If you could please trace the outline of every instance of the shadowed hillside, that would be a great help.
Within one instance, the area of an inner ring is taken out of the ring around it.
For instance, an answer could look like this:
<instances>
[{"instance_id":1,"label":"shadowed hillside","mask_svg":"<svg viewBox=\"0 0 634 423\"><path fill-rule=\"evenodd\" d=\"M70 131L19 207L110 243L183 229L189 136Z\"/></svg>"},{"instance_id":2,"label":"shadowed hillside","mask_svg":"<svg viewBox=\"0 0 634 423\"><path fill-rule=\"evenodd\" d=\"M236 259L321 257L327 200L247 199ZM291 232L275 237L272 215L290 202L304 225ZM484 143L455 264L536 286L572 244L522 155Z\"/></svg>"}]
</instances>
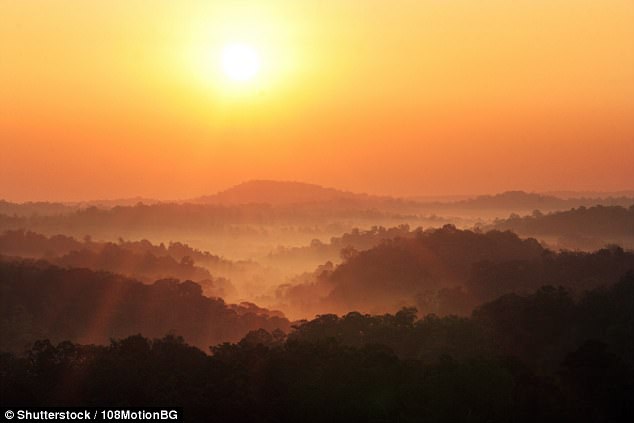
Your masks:
<instances>
[{"instance_id":1,"label":"shadowed hillside","mask_svg":"<svg viewBox=\"0 0 634 423\"><path fill-rule=\"evenodd\" d=\"M559 211L545 214L539 211L535 211L530 215L522 217L515 215L503 220L497 220L490 227L501 230L511 230L521 235L538 237L542 238L555 245L563 248L584 249L593 249L602 247L610 243L618 244L626 248L634 248L634 204L627 207L598 205L593 207L579 207L564 211Z\"/></svg>"},{"instance_id":2,"label":"shadowed hillside","mask_svg":"<svg viewBox=\"0 0 634 423\"><path fill-rule=\"evenodd\" d=\"M484 233L457 229L451 225L439 229L414 231L413 235L384 241L378 245L365 251L346 249L342 250L343 262L337 266L327 263L317 268L314 272L302 275L277 289L276 298L280 307L302 317L328 312L342 313L353 309L370 313L391 312L405 306L415 306L424 312L469 314L475 305L509 292L529 292L544 284L562 284L575 293L606 284L626 271L634 269L634 254L616 247L591 253L552 252L544 248L534 239L522 239L510 232L491 231Z\"/></svg>"},{"instance_id":3,"label":"shadowed hillside","mask_svg":"<svg viewBox=\"0 0 634 423\"><path fill-rule=\"evenodd\" d=\"M203 348L216 343L238 340L249 331L259 328L289 330L289 321L278 312L271 312L250 304L242 305L226 304L221 298L211 298L204 296L200 285L191 281L180 282L173 279L159 280L150 285L112 273L91 271L86 269L63 269L41 261L7 261L3 259L0 263L0 301L2 350L20 350L27 344L37 339L46 338L56 341L68 340L86 343L106 343L110 339L142 333L152 337L161 337L169 333L178 333L193 345Z\"/></svg>"}]
</instances>

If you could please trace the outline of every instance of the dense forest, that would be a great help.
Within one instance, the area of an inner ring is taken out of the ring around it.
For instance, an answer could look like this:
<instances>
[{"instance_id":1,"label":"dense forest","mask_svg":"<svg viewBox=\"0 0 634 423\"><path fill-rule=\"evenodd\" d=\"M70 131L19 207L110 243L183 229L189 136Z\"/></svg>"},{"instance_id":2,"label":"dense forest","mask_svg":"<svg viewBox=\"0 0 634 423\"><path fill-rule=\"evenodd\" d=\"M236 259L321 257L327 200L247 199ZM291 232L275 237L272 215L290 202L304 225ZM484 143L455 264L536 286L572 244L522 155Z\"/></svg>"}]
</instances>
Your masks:
<instances>
[{"instance_id":1,"label":"dense forest","mask_svg":"<svg viewBox=\"0 0 634 423\"><path fill-rule=\"evenodd\" d=\"M374 226L367 230L356 228L339 236L331 237L327 243L315 238L307 245L293 247L279 246L266 257L266 262L274 265L285 266L291 266L298 269L304 269L317 266L328 261L336 261L341 258L341 251L352 248L357 251L370 249L385 240L404 237L413 237L416 233L406 224L388 228L381 226Z\"/></svg>"},{"instance_id":2,"label":"dense forest","mask_svg":"<svg viewBox=\"0 0 634 423\"><path fill-rule=\"evenodd\" d=\"M116 242L95 241L87 235L81 242L70 236L61 235L47 236L30 231L20 230L10 230L0 234L0 256L41 259L62 267L86 268L116 273L131 277L150 284L158 279L171 278L183 280L192 280L200 284L207 295L235 299L238 291L231 281L243 284L255 277L266 277L269 270L250 260L242 260L232 261L211 253L190 247L187 243L175 242L154 244L147 240L127 241L121 238Z\"/></svg>"},{"instance_id":3,"label":"dense forest","mask_svg":"<svg viewBox=\"0 0 634 423\"><path fill-rule=\"evenodd\" d=\"M402 306L417 306L421 311L441 314L469 314L475 305L503 294L515 292L527 293L545 284L561 284L576 293L607 284L626 271L634 268L634 254L615 247L590 253L580 252L555 252L544 248L534 239L522 239L511 232L492 231L484 232L460 230L450 224L442 228L407 232L402 236L380 242L374 247L361 251L351 248L342 249L343 262L336 266L328 263L279 287L276 293L281 308L286 310L311 311L315 314L327 311L341 313L352 310L375 313L392 312Z\"/></svg>"},{"instance_id":4,"label":"dense forest","mask_svg":"<svg viewBox=\"0 0 634 423\"><path fill-rule=\"evenodd\" d=\"M184 407L186 421L293 422L297 421L474 422L560 421L603 422L630 421L634 415L634 254L628 241L633 238L634 214L625 197L613 198L596 207L592 200L513 192L443 203L361 195L301 184L289 185L268 203L259 203L280 186L256 181L218 194L182 202L138 204L128 202L0 204L0 405L146 406L171 404ZM499 218L504 212L535 209L530 215Z\"/></svg>"},{"instance_id":5,"label":"dense forest","mask_svg":"<svg viewBox=\"0 0 634 423\"><path fill-rule=\"evenodd\" d=\"M297 324L290 333L260 329L249 333L238 342L214 345L207 354L174 335L153 339L138 335L116 340L103 346L37 341L24 355L0 354L1 399L3 404L54 405L183 405L187 421L247 421L251 422L340 421L429 421L434 422L575 421L579 422L630 421L634 416L634 274L629 273L608 287L588 291L576 301L566 289L548 286L527 295L508 294L478 307L470 318L426 316L418 320L415 308L378 316L350 313L344 316L326 315Z\"/></svg>"},{"instance_id":6,"label":"dense forest","mask_svg":"<svg viewBox=\"0 0 634 423\"><path fill-rule=\"evenodd\" d=\"M634 204L627 207L597 205L592 207L580 207L562 211L557 211L545 214L538 210L526 216L513 215L507 219L499 219L487 227L502 230L511 230L523 236L531 236L543 238L559 246L566 248L595 249L610 243L614 243L630 248L634 248Z\"/></svg>"},{"instance_id":7,"label":"dense forest","mask_svg":"<svg viewBox=\"0 0 634 423\"><path fill-rule=\"evenodd\" d=\"M149 239L156 243L178 240L199 249L212 250L217 254L233 259L249 259L267 254L278 246L295 246L305 244L316 238L327 238L340 235L357 227L368 227L373 225L392 226L407 224L415 226L440 225L450 222L468 222L461 218L449 219L430 214L419 214L395 212L381 209L357 207L346 202L334 204L327 203L273 206L269 204L251 203L234 205L179 203L137 204L133 206L117 206L110 208L89 207L77 209L69 213L50 215L37 214L23 215L0 213L0 232L11 230L27 230L50 236L61 234L81 239L88 235L97 240L115 241L119 238L136 240Z\"/></svg>"},{"instance_id":8,"label":"dense forest","mask_svg":"<svg viewBox=\"0 0 634 423\"><path fill-rule=\"evenodd\" d=\"M176 333L185 337L188 342L202 348L214 343L238 340L250 330L261 328L269 330L287 330L291 325L280 312L270 311L247 303L238 305L226 304L224 299L205 297L201 285L191 281L180 282L174 279L164 279L148 284L107 272L97 272L86 269L60 268L43 261L20 260L16 261L0 260L0 330L2 334L0 350L19 350L29 343L43 337L55 341L67 340L94 343L104 343L110 339L141 333L150 337L162 336L168 333Z\"/></svg>"}]
</instances>

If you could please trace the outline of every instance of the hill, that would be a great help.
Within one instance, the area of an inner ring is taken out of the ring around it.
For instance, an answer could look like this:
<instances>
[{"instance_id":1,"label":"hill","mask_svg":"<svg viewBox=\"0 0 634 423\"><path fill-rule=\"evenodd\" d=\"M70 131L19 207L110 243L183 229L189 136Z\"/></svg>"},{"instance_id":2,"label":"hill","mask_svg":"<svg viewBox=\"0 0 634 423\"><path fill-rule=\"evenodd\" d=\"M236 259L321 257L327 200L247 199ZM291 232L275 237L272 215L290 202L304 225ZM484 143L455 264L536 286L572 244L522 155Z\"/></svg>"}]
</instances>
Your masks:
<instances>
[{"instance_id":1,"label":"hill","mask_svg":"<svg viewBox=\"0 0 634 423\"><path fill-rule=\"evenodd\" d=\"M140 333L156 337L175 332L185 337L187 341L202 349L219 343L238 340L250 331L262 328L272 331L276 329L288 331L291 324L281 313L260 308L252 304L227 304L223 299L205 296L200 285L190 280L162 279L150 284L109 272L100 272L78 268L61 268L44 261L13 260L0 257L0 334L0 351L18 351L35 340L46 338L56 342L64 340L103 344L113 337L123 337Z\"/></svg>"},{"instance_id":2,"label":"hill","mask_svg":"<svg viewBox=\"0 0 634 423\"><path fill-rule=\"evenodd\" d=\"M205 196L192 200L192 202L212 204L233 205L255 203L277 205L284 205L342 201L348 201L357 202L362 201L385 200L390 198L349 192L336 189L323 187L319 185L300 182L288 181L260 180L253 180L242 183L213 195Z\"/></svg>"},{"instance_id":3,"label":"hill","mask_svg":"<svg viewBox=\"0 0 634 423\"><path fill-rule=\"evenodd\" d=\"M534 238L522 239L512 232L495 230L487 232L459 230L449 224L440 229L414 230L412 234L404 233L393 239L384 240L374 247L361 251L346 247L342 252L343 261L336 266L329 262L319 267L312 273L301 275L278 287L275 296L279 303L272 305L295 317L329 313L344 313L350 310L372 313L392 312L402 307L414 306L426 313L468 315L477 304L508 293L526 293L545 285L561 285L577 294L611 283L621 275L634 270L634 254L616 246L591 253L581 252L555 252L545 249Z\"/></svg>"},{"instance_id":4,"label":"hill","mask_svg":"<svg viewBox=\"0 0 634 423\"><path fill-rule=\"evenodd\" d=\"M473 198L452 202L434 203L440 206L466 210L500 210L515 211L519 212L524 211L529 212L534 210L547 211L564 210L573 207L589 207L597 205L612 206L628 206L634 202L634 198L630 196L615 196L607 195L591 197L581 196L557 196L549 194L533 193L521 191L508 191L492 195L483 195Z\"/></svg>"},{"instance_id":5,"label":"hill","mask_svg":"<svg viewBox=\"0 0 634 423\"><path fill-rule=\"evenodd\" d=\"M561 248L586 249L597 248L611 243L620 245L626 248L634 248L634 204L627 207L598 205L593 207L579 207L568 210L552 212L546 214L536 211L529 215L521 217L517 215L512 215L507 219L497 220L486 229L510 230L524 236L538 237Z\"/></svg>"}]
</instances>

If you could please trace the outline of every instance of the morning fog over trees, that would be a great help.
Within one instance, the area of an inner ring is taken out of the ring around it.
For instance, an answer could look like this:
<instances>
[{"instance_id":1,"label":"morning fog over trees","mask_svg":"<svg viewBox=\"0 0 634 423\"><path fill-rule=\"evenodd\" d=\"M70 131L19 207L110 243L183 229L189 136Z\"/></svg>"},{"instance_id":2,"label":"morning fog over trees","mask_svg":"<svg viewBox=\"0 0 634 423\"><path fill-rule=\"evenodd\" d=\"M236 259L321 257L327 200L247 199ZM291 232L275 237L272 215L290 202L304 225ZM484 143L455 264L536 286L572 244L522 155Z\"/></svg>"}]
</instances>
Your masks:
<instances>
[{"instance_id":1,"label":"morning fog over trees","mask_svg":"<svg viewBox=\"0 0 634 423\"><path fill-rule=\"evenodd\" d=\"M255 423L404 423L620 423L634 420L634 0L403 0L381 1L357 0L182 0L0 1L0 415L7 421L34 422L88 417L92 420Z\"/></svg>"},{"instance_id":2,"label":"morning fog over trees","mask_svg":"<svg viewBox=\"0 0 634 423\"><path fill-rule=\"evenodd\" d=\"M495 196L445 202L363 196L301 184L255 182L189 203L87 204L13 206L12 213L0 216L4 226L0 238L0 370L3 405L109 405L113 406L178 404L184 407L188 421L204 420L209 416L230 421L421 421L533 421L537 420L618 421L634 416L634 252L629 248L634 222L633 205L586 205L578 199L545 202L575 207L518 214L514 205ZM512 193L508 198L523 199L516 207L533 207L534 195ZM264 187L279 191L271 203L259 203ZM497 218L489 215L497 207L505 207ZM455 214L442 218L441 209Z\"/></svg>"}]
</instances>

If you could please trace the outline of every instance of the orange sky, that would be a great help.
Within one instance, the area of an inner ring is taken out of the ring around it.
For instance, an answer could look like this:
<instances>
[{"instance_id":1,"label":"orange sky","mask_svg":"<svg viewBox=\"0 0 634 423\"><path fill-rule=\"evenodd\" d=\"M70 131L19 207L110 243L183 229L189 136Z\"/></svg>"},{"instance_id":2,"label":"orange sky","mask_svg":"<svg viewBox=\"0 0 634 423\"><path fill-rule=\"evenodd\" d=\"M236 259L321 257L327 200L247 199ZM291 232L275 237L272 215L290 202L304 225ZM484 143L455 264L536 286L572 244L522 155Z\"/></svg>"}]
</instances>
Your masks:
<instances>
[{"instance_id":1,"label":"orange sky","mask_svg":"<svg viewBox=\"0 0 634 423\"><path fill-rule=\"evenodd\" d=\"M15 200L67 200L145 196L157 198L185 198L213 192L248 179L298 180L357 191L399 195L488 193L504 190L617 190L634 188L634 4L633 0L382 0L170 1L0 0L0 198ZM237 41L251 45L261 57L261 71L253 81L237 85L220 73L219 53L224 45Z\"/></svg>"}]
</instances>

